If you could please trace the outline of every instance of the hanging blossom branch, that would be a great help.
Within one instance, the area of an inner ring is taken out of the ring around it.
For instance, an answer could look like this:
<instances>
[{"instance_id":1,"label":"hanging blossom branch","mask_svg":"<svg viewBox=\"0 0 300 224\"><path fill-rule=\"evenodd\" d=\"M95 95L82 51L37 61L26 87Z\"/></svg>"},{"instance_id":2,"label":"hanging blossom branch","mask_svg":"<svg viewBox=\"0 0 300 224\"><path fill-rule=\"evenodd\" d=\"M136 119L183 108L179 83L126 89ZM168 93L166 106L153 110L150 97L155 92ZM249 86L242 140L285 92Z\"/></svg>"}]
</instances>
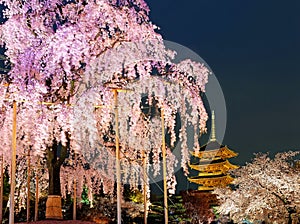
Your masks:
<instances>
[{"instance_id":1,"label":"hanging blossom branch","mask_svg":"<svg viewBox=\"0 0 300 224\"><path fill-rule=\"evenodd\" d=\"M134 65L123 65L120 73L116 73L111 63L106 66L108 71L101 67L101 76L94 76L95 83L90 82L91 87L79 97L77 104L78 110L82 113L75 126L78 130L74 133L89 133L89 139L76 137L85 143L81 145L89 145L93 148L99 143L104 145L103 141L109 134L111 126L114 122L114 114L112 109L114 105L112 90L107 87L107 80L111 80L109 83L113 88L129 90L128 92L119 94L121 99L118 104L119 112L119 117L120 139L122 147L131 158L137 158L137 154L145 150L145 138L139 136L139 133L149 132L149 127L140 123L144 108L141 101L143 96L147 99L146 107L150 107L156 102L157 109L164 110L165 124L168 129L171 139L170 145L173 147L176 141L175 124L176 113L185 112L190 109L191 114L184 114L186 120L190 122L195 126L200 126L201 132L205 131L205 124L207 117L200 94L203 90L203 85L199 85L192 76L183 71L178 71L176 65L170 66L166 63L150 61L146 60ZM150 145L146 150L153 150L153 159L154 173L159 175L159 169L160 159L159 154L161 146L161 137L151 138L148 137ZM201 71L200 77L205 81L209 73L207 69L201 65L188 61L177 66L181 69L191 72L191 67L195 66L195 71ZM81 121L83 115L85 121L89 120L93 121L96 115L98 124L85 126ZM100 148L100 156L96 159L99 164L104 164L109 160L101 155L106 152L102 152ZM84 154L88 154L88 158L93 158L95 152L89 148L85 148ZM88 71L88 75L100 72L97 66L103 63L97 63L95 67ZM182 165L187 170L188 155L186 155ZM186 126L181 128L181 136L186 136ZM187 103L188 109L181 107L182 99ZM155 132L161 128L159 123L151 130ZM92 108L96 103L100 107L95 111L86 108ZM124 170L130 170L131 163L123 163L128 168ZM187 148L183 148L182 154L188 154ZM195 141L195 148L199 148L198 141ZM126 179L129 172L124 174L124 179ZM90 140L96 140L98 135L99 140L90 142ZM95 96L93 98L87 97L91 95ZM152 145L157 146L156 148L150 147ZM135 179L135 174L131 177ZM202 114L201 118L198 114ZM101 128L96 132L97 128Z\"/></svg>"}]
</instances>

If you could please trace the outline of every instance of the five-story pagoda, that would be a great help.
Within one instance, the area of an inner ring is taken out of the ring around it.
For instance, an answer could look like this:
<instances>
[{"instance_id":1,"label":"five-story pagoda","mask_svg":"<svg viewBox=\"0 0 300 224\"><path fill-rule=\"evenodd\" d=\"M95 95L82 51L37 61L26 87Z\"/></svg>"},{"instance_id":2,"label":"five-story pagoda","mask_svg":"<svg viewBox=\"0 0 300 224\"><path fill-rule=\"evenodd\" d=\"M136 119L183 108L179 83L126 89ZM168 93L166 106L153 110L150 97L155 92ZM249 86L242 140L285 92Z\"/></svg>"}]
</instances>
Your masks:
<instances>
[{"instance_id":1,"label":"five-story pagoda","mask_svg":"<svg viewBox=\"0 0 300 224\"><path fill-rule=\"evenodd\" d=\"M237 156L238 154L231 150L225 145L220 144L216 139L215 120L215 116L214 111L212 111L211 136L209 142L200 148L199 152L191 152L192 156L197 158L199 162L189 164L190 168L199 172L197 176L188 178L189 181L198 184L198 191L212 191L217 187L221 187L225 186L229 184L233 181L233 177L231 177L228 171L239 168L237 166L232 164L227 160Z\"/></svg>"}]
</instances>

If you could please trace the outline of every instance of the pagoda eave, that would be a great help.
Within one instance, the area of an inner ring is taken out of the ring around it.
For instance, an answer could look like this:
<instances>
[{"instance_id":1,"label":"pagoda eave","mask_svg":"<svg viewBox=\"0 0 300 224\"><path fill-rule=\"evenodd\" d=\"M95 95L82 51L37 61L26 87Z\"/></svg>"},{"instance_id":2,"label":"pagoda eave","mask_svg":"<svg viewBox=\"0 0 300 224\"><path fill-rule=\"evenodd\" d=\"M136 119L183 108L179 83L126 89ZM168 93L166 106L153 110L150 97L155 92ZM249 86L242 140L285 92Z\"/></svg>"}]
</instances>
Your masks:
<instances>
[{"instance_id":1,"label":"pagoda eave","mask_svg":"<svg viewBox=\"0 0 300 224\"><path fill-rule=\"evenodd\" d=\"M220 158L225 159L232 158L238 156L238 153L236 153L228 148L227 146L222 146L221 148L217 148L212 150L207 150L201 151L201 150L197 152L193 151L190 151L190 154L195 157L199 158L203 160L208 159L206 160Z\"/></svg>"},{"instance_id":2,"label":"pagoda eave","mask_svg":"<svg viewBox=\"0 0 300 224\"><path fill-rule=\"evenodd\" d=\"M232 164L227 160L221 163L199 164L189 164L190 167L195 170L202 172L210 172L208 173L215 172L220 172L224 173L230 171L228 170L233 170L239 168L238 166Z\"/></svg>"},{"instance_id":3,"label":"pagoda eave","mask_svg":"<svg viewBox=\"0 0 300 224\"><path fill-rule=\"evenodd\" d=\"M213 191L214 189L214 187L200 186L198 188L199 191Z\"/></svg>"},{"instance_id":4,"label":"pagoda eave","mask_svg":"<svg viewBox=\"0 0 300 224\"><path fill-rule=\"evenodd\" d=\"M229 184L235 179L228 175L224 175L226 176L216 177L209 177L211 178L205 177L196 177L188 178L189 181L197 184L200 185L211 187L220 187L225 186Z\"/></svg>"}]
</instances>

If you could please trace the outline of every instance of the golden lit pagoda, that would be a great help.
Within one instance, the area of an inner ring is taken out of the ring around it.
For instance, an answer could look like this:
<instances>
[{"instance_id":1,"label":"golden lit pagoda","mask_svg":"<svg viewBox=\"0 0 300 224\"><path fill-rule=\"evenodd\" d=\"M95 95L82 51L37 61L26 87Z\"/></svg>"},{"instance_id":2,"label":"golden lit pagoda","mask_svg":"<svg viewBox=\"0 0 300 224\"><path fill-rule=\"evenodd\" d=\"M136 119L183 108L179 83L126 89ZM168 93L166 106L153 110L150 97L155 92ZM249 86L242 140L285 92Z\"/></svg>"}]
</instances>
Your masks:
<instances>
[{"instance_id":1,"label":"golden lit pagoda","mask_svg":"<svg viewBox=\"0 0 300 224\"><path fill-rule=\"evenodd\" d=\"M189 164L190 168L199 172L197 176L188 178L189 181L198 184L198 190L203 191L211 191L217 187L221 187L225 186L229 184L233 181L233 177L228 174L228 171L233 170L238 168L238 166L231 164L228 160L229 158L236 157L238 154L229 149L226 145L223 145L218 142L216 138L215 119L215 115L213 110L212 113L212 124L211 136L209 142L200 148L199 152L191 152L192 156L197 158L200 160L194 164Z\"/></svg>"}]
</instances>

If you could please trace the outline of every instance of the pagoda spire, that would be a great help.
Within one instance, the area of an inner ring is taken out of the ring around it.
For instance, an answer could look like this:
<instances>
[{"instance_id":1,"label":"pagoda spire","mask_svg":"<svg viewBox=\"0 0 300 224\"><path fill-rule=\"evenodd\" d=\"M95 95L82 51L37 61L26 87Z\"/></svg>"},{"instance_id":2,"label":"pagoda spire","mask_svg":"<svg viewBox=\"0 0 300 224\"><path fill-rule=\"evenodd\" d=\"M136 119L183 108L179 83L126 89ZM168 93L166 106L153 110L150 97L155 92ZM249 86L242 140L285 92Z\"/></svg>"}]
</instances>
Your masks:
<instances>
[{"instance_id":1,"label":"pagoda spire","mask_svg":"<svg viewBox=\"0 0 300 224\"><path fill-rule=\"evenodd\" d=\"M215 119L215 113L213 109L212 113L212 117L211 120L212 118L211 125L211 134L210 141L216 141L216 134Z\"/></svg>"}]
</instances>

